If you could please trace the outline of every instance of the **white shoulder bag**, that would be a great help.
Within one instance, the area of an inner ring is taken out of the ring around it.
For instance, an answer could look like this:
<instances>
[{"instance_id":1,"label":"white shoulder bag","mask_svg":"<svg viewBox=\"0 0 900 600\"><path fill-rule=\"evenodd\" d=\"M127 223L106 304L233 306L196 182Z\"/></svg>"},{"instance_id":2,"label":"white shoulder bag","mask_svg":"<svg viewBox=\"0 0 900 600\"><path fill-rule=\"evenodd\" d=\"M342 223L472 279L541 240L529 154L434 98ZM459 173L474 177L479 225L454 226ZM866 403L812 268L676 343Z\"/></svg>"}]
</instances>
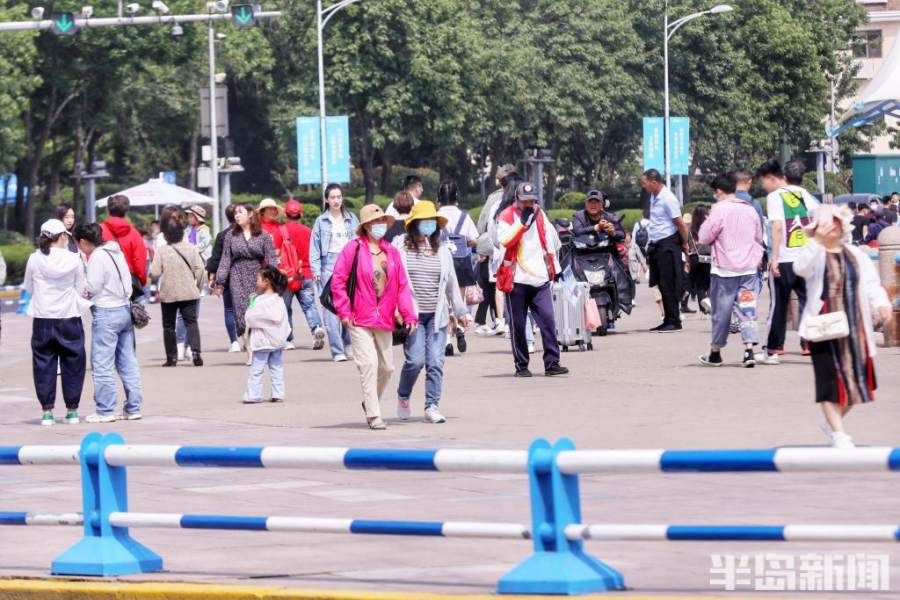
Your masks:
<instances>
[{"instance_id":1,"label":"white shoulder bag","mask_svg":"<svg viewBox=\"0 0 900 600\"><path fill-rule=\"evenodd\" d=\"M814 342L823 342L843 338L849 336L849 323L847 315L844 311L836 311L807 317L805 338L809 341Z\"/></svg>"}]
</instances>

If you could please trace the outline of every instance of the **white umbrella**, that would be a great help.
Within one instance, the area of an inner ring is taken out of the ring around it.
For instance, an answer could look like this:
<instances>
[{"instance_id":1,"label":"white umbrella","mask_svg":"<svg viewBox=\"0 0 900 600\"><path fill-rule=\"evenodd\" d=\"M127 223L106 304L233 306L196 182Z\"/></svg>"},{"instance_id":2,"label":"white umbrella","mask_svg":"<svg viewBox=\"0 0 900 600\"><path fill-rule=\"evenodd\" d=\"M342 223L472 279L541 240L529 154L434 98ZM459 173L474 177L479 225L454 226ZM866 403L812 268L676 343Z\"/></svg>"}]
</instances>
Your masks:
<instances>
[{"instance_id":1,"label":"white umbrella","mask_svg":"<svg viewBox=\"0 0 900 600\"><path fill-rule=\"evenodd\" d=\"M155 206L172 204L184 206L196 204L211 204L215 206L214 198L166 182L159 179L151 179L146 183L121 191L114 195L124 195L129 198L130 206ZM107 196L96 201L96 207L105 208L108 200L111 196Z\"/></svg>"}]
</instances>

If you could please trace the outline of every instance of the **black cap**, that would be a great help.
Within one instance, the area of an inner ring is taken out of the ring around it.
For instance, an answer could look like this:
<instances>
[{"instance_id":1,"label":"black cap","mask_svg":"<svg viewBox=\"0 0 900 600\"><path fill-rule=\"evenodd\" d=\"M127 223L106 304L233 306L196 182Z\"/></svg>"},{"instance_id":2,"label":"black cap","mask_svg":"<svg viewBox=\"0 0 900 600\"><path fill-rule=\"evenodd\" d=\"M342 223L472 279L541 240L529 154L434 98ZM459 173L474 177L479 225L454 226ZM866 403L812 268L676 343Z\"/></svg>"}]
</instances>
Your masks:
<instances>
[{"instance_id":1,"label":"black cap","mask_svg":"<svg viewBox=\"0 0 900 600\"><path fill-rule=\"evenodd\" d=\"M526 182L522 182L517 186L516 193L516 198L519 200L531 200L538 201L538 196L535 187L532 183Z\"/></svg>"},{"instance_id":2,"label":"black cap","mask_svg":"<svg viewBox=\"0 0 900 600\"><path fill-rule=\"evenodd\" d=\"M593 200L597 200L603 202L606 198L606 194L600 190L595 189L589 191L586 198L587 201Z\"/></svg>"}]
</instances>

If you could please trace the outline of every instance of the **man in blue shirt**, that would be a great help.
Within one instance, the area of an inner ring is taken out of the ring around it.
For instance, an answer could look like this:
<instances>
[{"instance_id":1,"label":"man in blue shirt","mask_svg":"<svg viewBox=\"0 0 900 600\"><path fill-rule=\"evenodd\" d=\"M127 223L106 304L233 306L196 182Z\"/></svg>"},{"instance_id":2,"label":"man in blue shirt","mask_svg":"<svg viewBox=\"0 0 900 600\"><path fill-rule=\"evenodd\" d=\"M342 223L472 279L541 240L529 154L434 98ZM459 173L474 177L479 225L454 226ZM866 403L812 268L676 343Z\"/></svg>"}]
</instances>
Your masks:
<instances>
[{"instance_id":1,"label":"man in blue shirt","mask_svg":"<svg viewBox=\"0 0 900 600\"><path fill-rule=\"evenodd\" d=\"M664 322L650 330L660 332L672 332L682 330L679 308L682 274L685 269L682 253L688 255L688 231L682 219L680 203L670 189L664 185L662 176L655 168L645 171L641 179L641 187L650 194L648 263L650 268L649 286L658 286L663 303L664 315Z\"/></svg>"}]
</instances>

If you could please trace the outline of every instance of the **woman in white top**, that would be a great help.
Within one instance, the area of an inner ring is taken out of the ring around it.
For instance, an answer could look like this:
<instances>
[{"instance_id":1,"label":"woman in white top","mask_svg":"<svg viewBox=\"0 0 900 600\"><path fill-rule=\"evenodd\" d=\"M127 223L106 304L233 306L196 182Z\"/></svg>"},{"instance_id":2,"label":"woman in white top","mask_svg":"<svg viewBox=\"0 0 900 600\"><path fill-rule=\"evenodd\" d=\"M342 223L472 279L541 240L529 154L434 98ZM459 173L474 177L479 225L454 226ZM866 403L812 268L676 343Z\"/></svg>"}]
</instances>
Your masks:
<instances>
[{"instance_id":1,"label":"woman in white top","mask_svg":"<svg viewBox=\"0 0 900 600\"><path fill-rule=\"evenodd\" d=\"M79 423L78 410L84 380L86 360L84 333L78 299L85 283L84 268L79 255L68 250L69 236L63 223L57 219L50 219L42 224L37 242L38 248L28 259L25 272L24 285L31 298L27 312L33 319L33 328L31 341L35 390L43 411L41 425L52 426L54 422L53 410L56 402L57 370L61 375L63 396L67 409L65 423L74 424Z\"/></svg>"},{"instance_id":2,"label":"woman in white top","mask_svg":"<svg viewBox=\"0 0 900 600\"><path fill-rule=\"evenodd\" d=\"M126 420L141 419L142 395L141 379L135 349L135 333L131 318L130 299L132 288L128 265L118 243L114 241L104 242L100 226L95 223L76 225L73 234L79 248L87 258L86 294L92 302L92 340L91 353L92 375L96 413L85 418L88 423L108 423L116 421L119 417L115 414L117 397L116 372L122 382L126 398L122 418Z\"/></svg>"},{"instance_id":3,"label":"woman in white top","mask_svg":"<svg viewBox=\"0 0 900 600\"><path fill-rule=\"evenodd\" d=\"M327 210L317 218L312 229L310 248L310 265L312 273L321 290L331 277L334 267L343 248L354 236L359 223L358 218L344 206L342 187L338 184L332 183L327 186L325 192ZM351 343L348 329L342 326L336 315L328 311L324 311L324 319L332 357L335 362L347 362L346 347Z\"/></svg>"}]
</instances>

